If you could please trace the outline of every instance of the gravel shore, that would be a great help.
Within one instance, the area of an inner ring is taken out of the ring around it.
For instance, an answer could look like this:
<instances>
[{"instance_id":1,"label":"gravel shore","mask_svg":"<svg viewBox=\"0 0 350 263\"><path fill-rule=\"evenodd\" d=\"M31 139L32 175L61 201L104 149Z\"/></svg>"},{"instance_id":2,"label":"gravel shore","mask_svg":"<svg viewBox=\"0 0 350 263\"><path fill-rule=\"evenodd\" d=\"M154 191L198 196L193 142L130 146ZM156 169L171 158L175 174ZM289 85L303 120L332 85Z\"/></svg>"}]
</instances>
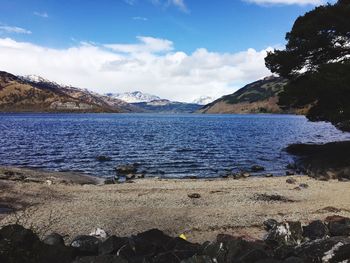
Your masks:
<instances>
[{"instance_id":1,"label":"gravel shore","mask_svg":"<svg viewBox=\"0 0 350 263\"><path fill-rule=\"evenodd\" d=\"M18 221L33 228L43 236L49 230L66 235L68 240L75 235L84 233L88 234L94 229L98 227L112 234L120 236L129 236L153 228L158 228L173 237L184 233L190 242L202 242L206 240L213 240L219 232L239 236L243 236L247 239L261 239L265 232L262 227L262 222L270 217L280 221L286 220L299 221L306 223L315 219L323 219L328 216L336 214L350 217L350 183L335 181L318 181L305 176L296 176L265 178L252 177L240 180L228 179L215 179L179 180L151 178L136 180L132 183L109 185L77 184L78 183L55 180L51 177L52 183L43 182L0 180L0 207L10 207L18 210L15 214L0 214L0 226ZM36 173L44 178L49 174ZM286 179L291 179L287 184Z\"/></svg>"}]
</instances>

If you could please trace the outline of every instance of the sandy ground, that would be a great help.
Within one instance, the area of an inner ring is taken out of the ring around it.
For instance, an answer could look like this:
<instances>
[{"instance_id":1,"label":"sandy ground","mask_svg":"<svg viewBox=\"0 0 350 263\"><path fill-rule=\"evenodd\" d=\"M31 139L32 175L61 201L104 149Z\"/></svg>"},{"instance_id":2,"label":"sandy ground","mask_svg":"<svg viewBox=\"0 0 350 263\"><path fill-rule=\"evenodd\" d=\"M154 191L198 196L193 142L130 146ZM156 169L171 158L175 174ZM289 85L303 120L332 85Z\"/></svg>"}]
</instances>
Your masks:
<instances>
[{"instance_id":1,"label":"sandy ground","mask_svg":"<svg viewBox=\"0 0 350 263\"><path fill-rule=\"evenodd\" d=\"M315 219L323 219L329 215L338 214L350 217L350 183L334 181L319 181L303 176L293 176L297 181L296 185L286 183L287 177L234 179L198 180L144 179L129 183L110 185L84 185L55 182L54 184L0 180L0 204L9 205L20 210L14 214L3 215L0 225L18 221L37 230L41 235L51 230L66 235L68 240L78 234L89 234L91 230L98 227L118 236L127 236L153 228L158 228L173 236L184 233L191 242L202 242L206 240L214 240L217 234L224 233L252 238L262 238L264 231L262 227L262 222L270 217L280 221L285 220L295 220L305 222ZM264 195L279 195L285 199L278 201L268 201L260 197ZM293 189L301 183L307 183L309 188L299 190ZM196 199L187 196L194 193L199 193L201 197Z\"/></svg>"}]
</instances>

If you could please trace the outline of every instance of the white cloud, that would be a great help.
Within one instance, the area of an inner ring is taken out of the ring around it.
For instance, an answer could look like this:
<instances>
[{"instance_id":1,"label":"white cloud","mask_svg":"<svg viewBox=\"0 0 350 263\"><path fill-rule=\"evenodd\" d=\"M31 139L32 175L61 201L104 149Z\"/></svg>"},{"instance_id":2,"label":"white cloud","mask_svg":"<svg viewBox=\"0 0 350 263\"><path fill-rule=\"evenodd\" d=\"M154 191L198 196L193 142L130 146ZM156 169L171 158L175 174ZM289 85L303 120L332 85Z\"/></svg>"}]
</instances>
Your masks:
<instances>
[{"instance_id":1,"label":"white cloud","mask_svg":"<svg viewBox=\"0 0 350 263\"><path fill-rule=\"evenodd\" d=\"M25 34L31 34L32 32L23 28L14 26L0 25L0 32L10 33Z\"/></svg>"},{"instance_id":2,"label":"white cloud","mask_svg":"<svg viewBox=\"0 0 350 263\"><path fill-rule=\"evenodd\" d=\"M44 18L48 18L50 16L45 12L34 12L33 14L36 16Z\"/></svg>"},{"instance_id":3,"label":"white cloud","mask_svg":"<svg viewBox=\"0 0 350 263\"><path fill-rule=\"evenodd\" d=\"M153 53L158 52L165 52L173 50L173 43L169 40L150 37L140 36L136 38L141 42L138 44L106 44L105 47L113 50L118 52L129 53L142 53L149 52Z\"/></svg>"},{"instance_id":4,"label":"white cloud","mask_svg":"<svg viewBox=\"0 0 350 263\"><path fill-rule=\"evenodd\" d=\"M323 0L244 0L248 2L264 5L265 4L271 4L292 5L320 5L325 3L325 1Z\"/></svg>"},{"instance_id":5,"label":"white cloud","mask_svg":"<svg viewBox=\"0 0 350 263\"><path fill-rule=\"evenodd\" d=\"M142 37L141 44L128 45L118 44L115 50L89 43L83 43L67 49L54 49L23 42L19 42L9 38L0 38L0 69L11 73L20 75L35 74L57 82L89 89L100 93L113 92L122 92L139 90L173 100L190 101L203 95L215 97L231 93L245 84L271 74L264 65L264 58L266 54L266 50L257 51L252 49L236 53L221 53L211 52L203 48L198 49L191 54L179 51L171 51L173 44L168 44L161 48L156 45L149 49L156 42L162 43L166 40ZM160 54L158 50L167 51Z\"/></svg>"}]
</instances>

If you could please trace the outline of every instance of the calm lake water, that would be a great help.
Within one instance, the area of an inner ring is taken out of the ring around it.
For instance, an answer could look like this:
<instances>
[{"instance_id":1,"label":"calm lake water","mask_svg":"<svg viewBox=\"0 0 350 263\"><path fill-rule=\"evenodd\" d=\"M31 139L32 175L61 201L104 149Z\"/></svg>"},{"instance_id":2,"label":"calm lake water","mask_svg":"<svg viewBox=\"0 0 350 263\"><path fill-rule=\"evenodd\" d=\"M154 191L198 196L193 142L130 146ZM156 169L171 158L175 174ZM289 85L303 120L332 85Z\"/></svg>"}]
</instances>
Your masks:
<instances>
[{"instance_id":1,"label":"calm lake water","mask_svg":"<svg viewBox=\"0 0 350 263\"><path fill-rule=\"evenodd\" d=\"M298 142L307 143L319 143L340 140L350 139L349 134L342 133L329 124L308 122L303 116L281 115L192 115L118 114L0 114L0 164L39 168L58 171L77 171L99 176L114 176L114 167L120 164L133 163L140 163L140 170L144 170L151 176L181 177L192 175L203 177L216 177L228 170L245 170L256 164L264 166L268 173L285 174L285 167L293 158L282 150L289 144ZM100 155L106 155L113 159L109 162L97 162L96 157Z\"/></svg>"}]
</instances>

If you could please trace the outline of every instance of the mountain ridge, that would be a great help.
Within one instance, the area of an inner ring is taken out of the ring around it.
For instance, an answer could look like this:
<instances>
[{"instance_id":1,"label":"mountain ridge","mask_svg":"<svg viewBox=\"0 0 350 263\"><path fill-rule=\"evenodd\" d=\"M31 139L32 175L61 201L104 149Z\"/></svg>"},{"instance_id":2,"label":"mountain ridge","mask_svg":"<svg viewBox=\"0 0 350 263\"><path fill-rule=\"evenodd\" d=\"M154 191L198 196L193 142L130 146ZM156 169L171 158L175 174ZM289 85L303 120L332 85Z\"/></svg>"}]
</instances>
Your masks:
<instances>
[{"instance_id":1,"label":"mountain ridge","mask_svg":"<svg viewBox=\"0 0 350 263\"><path fill-rule=\"evenodd\" d=\"M109 98L105 96L82 89L68 86L63 86L40 77L33 78L17 76L4 71L0 71L0 111L3 112L113 112L118 113L143 111L136 107L120 100Z\"/></svg>"},{"instance_id":2,"label":"mountain ridge","mask_svg":"<svg viewBox=\"0 0 350 263\"><path fill-rule=\"evenodd\" d=\"M270 76L246 85L232 94L226 95L202 107L198 112L201 113L214 113L234 114L265 113L295 113L295 110L284 110L278 105L279 95L283 91L286 84L287 84L287 80L283 78L274 76Z\"/></svg>"}]
</instances>

